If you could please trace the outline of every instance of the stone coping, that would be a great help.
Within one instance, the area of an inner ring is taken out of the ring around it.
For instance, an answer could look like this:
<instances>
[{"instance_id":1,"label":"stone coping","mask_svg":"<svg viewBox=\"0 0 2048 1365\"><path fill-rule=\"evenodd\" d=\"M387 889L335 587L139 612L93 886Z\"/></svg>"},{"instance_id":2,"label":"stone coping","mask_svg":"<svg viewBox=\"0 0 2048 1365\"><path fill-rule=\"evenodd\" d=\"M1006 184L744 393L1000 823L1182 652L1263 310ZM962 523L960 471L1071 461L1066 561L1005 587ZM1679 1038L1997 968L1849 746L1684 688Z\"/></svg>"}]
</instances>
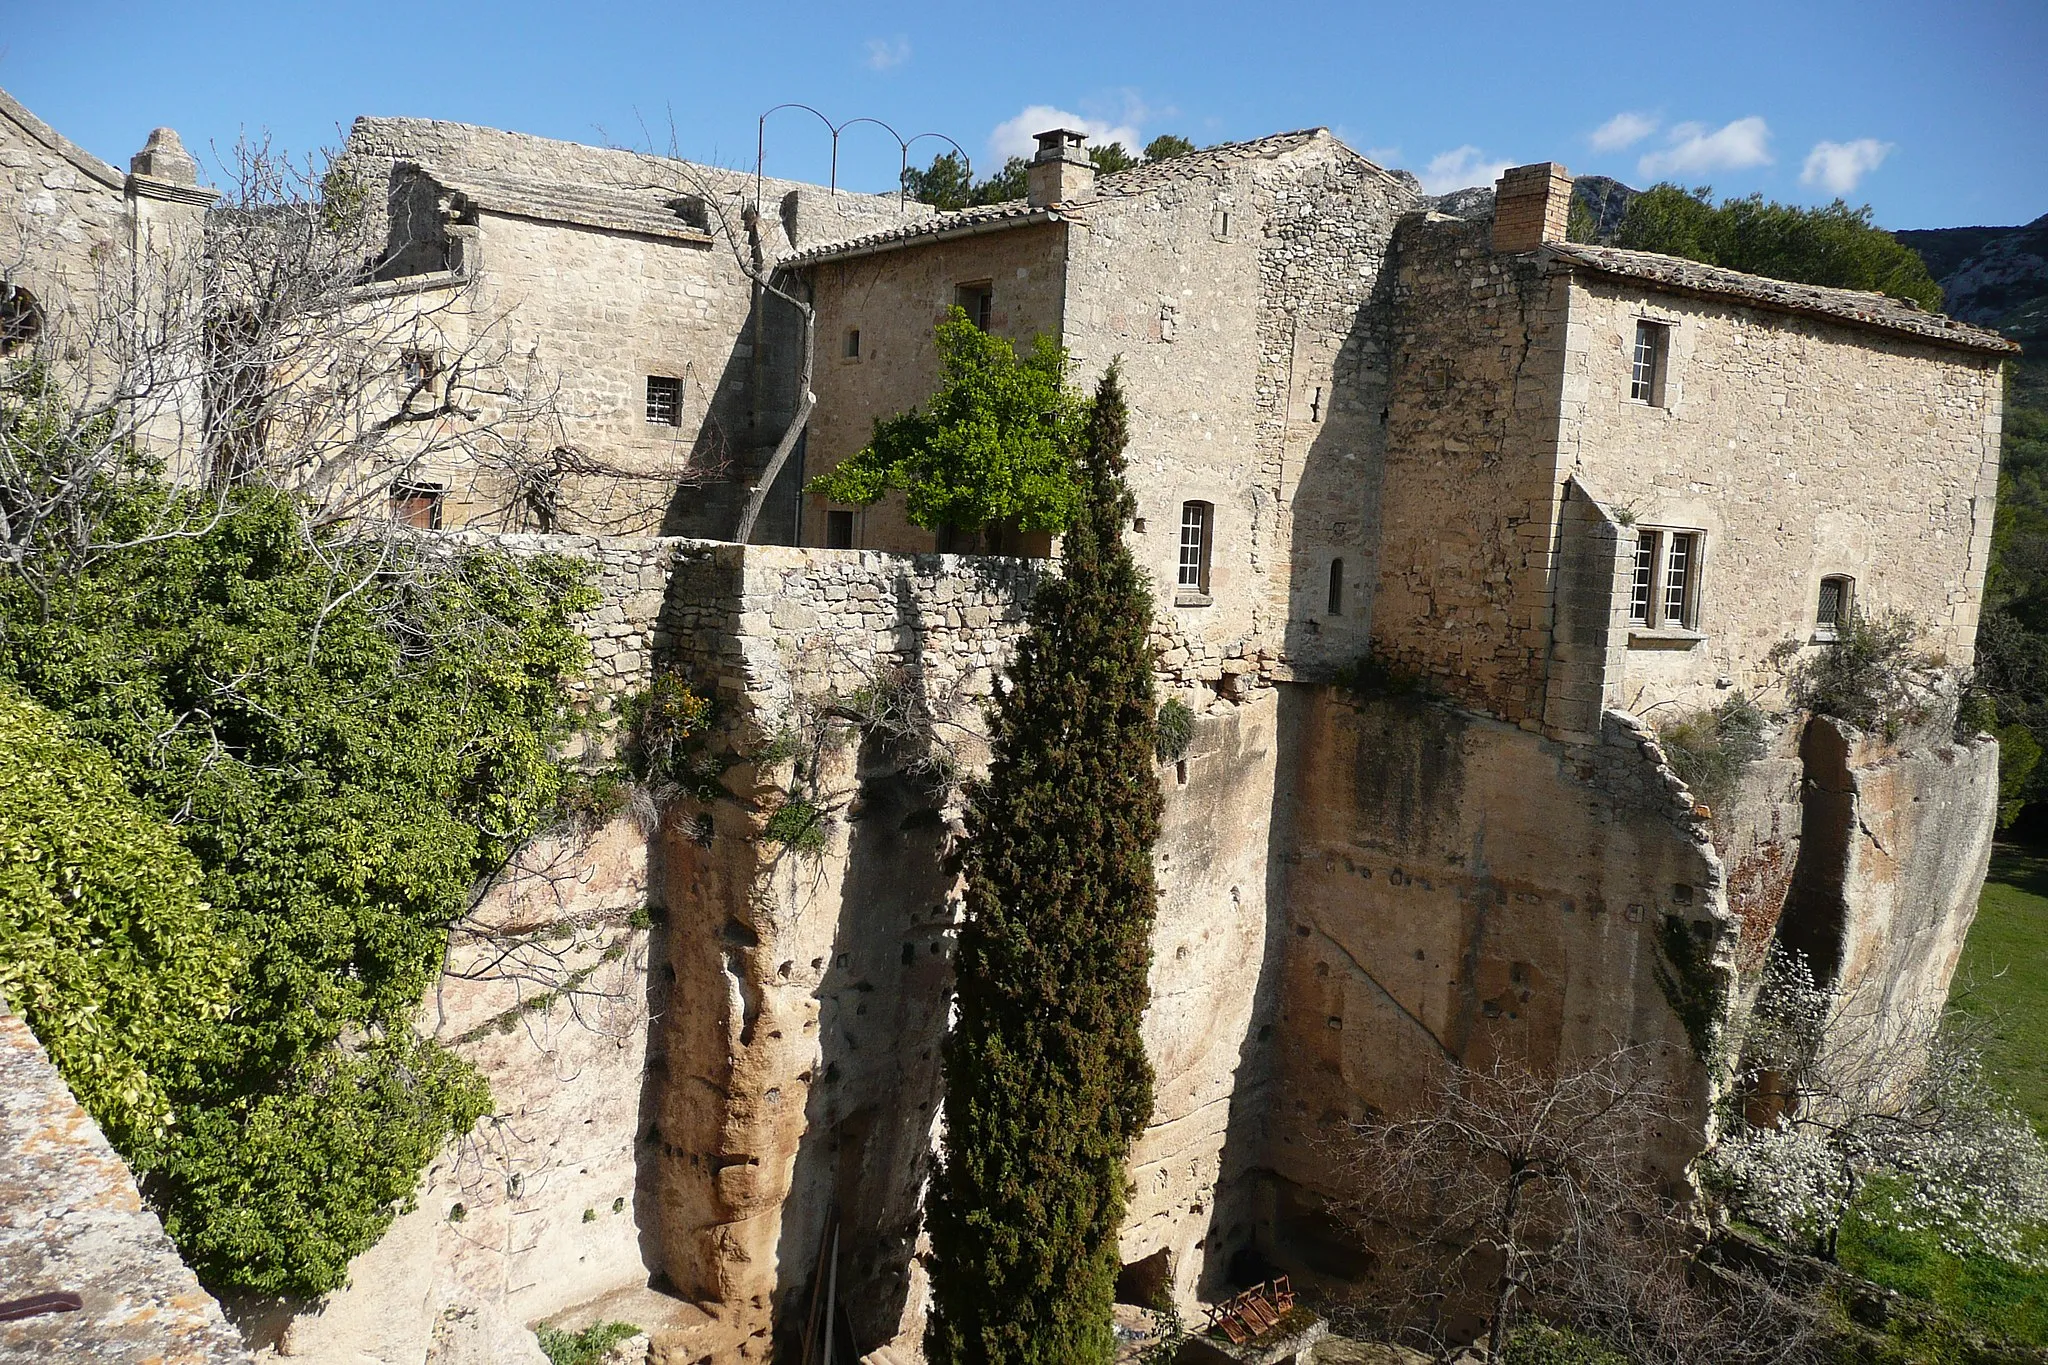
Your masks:
<instances>
[{"instance_id":1,"label":"stone coping","mask_svg":"<svg viewBox=\"0 0 2048 1365\"><path fill-rule=\"evenodd\" d=\"M1902 334L1956 348L2000 355L2018 355L2022 347L1997 333L1923 310L1880 293L1832 288L1768 278L1661 254L1588 244L1551 242L1540 247L1542 259L1608 277L1645 283L1667 292L1734 301L1777 311L1812 316Z\"/></svg>"}]
</instances>

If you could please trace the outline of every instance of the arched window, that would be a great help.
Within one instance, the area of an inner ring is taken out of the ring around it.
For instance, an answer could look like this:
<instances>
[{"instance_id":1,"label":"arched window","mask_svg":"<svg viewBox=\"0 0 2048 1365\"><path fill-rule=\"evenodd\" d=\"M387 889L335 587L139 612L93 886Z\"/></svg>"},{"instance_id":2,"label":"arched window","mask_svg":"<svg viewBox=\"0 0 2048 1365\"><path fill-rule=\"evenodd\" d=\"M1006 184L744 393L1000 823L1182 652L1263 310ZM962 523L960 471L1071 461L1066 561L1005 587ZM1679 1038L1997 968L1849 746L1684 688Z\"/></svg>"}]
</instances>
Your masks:
<instances>
[{"instance_id":1,"label":"arched window","mask_svg":"<svg viewBox=\"0 0 2048 1365\"><path fill-rule=\"evenodd\" d=\"M1833 640L1854 611L1854 581L1850 576L1832 575L1821 579L1816 612L1815 639Z\"/></svg>"},{"instance_id":2,"label":"arched window","mask_svg":"<svg viewBox=\"0 0 2048 1365\"><path fill-rule=\"evenodd\" d=\"M0 358L31 348L43 325L43 316L33 296L24 287L0 285Z\"/></svg>"},{"instance_id":3,"label":"arched window","mask_svg":"<svg viewBox=\"0 0 2048 1365\"><path fill-rule=\"evenodd\" d=\"M1342 558L1334 558L1331 562L1329 573L1328 600L1328 614L1334 616L1343 615L1344 569L1344 562Z\"/></svg>"},{"instance_id":4,"label":"arched window","mask_svg":"<svg viewBox=\"0 0 2048 1365\"><path fill-rule=\"evenodd\" d=\"M1209 591L1213 530L1213 504L1201 501L1183 502L1177 585L1182 592L1206 595Z\"/></svg>"}]
</instances>

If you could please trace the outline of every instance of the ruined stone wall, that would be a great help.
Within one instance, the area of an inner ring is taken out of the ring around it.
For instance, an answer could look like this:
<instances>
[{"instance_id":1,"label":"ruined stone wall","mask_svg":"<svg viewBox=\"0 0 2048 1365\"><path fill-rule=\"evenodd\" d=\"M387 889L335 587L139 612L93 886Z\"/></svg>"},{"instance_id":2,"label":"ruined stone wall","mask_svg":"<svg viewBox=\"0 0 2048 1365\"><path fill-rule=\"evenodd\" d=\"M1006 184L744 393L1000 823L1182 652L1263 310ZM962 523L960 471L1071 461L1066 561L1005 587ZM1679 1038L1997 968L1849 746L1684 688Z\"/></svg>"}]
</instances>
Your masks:
<instances>
[{"instance_id":1,"label":"ruined stone wall","mask_svg":"<svg viewBox=\"0 0 2048 1365\"><path fill-rule=\"evenodd\" d=\"M1673 1181L1705 1141L1712 1079L1659 974L1676 976L1698 991L1724 991L1732 982L1732 940L1719 859L1648 732L1624 715L1609 714L1597 745L1565 745L1450 705L1289 687L1281 744L1295 759L1286 816L1290 832L1276 1026L1281 1071L1271 1144L1273 1253L1285 1263L1340 1280L1360 1273L1354 1247L1329 1224L1321 1200L1342 1193L1327 1142L1370 1107L1398 1114L1417 1104L1445 1058L1483 1067L1500 1055L1547 1067L1639 1044L1682 1099L1664 1128L1644 1136L1644 1157ZM1665 953L1666 935L1684 935L1715 965L1687 980Z\"/></svg>"},{"instance_id":2,"label":"ruined stone wall","mask_svg":"<svg viewBox=\"0 0 2048 1365\"><path fill-rule=\"evenodd\" d=\"M1667 701L1711 706L1732 684L1762 694L1778 679L1764 657L1782 639L1812 642L1819 583L1824 574L1850 574L1861 611L1906 610L1923 624L1929 646L1966 669L1972 656L1996 493L2001 384L1996 359L1838 324L1580 278L1570 284L1561 458L1611 506L1628 509L1638 524L1705 531L1696 641L1638 639L1626 655L1625 687L1633 710ZM1663 405L1629 399L1635 326L1642 318L1671 327Z\"/></svg>"},{"instance_id":3,"label":"ruined stone wall","mask_svg":"<svg viewBox=\"0 0 2048 1365\"><path fill-rule=\"evenodd\" d=\"M1549 587L1559 496L1557 434L1566 334L1564 281L1544 275L1532 255L1496 255L1490 248L1490 223L1410 217L1394 236L1395 352L1380 519L1381 539L1373 631L1376 648L1390 664L1425 676L1452 696L1513 722L1536 724L1543 714L1544 662L1549 646Z\"/></svg>"},{"instance_id":4,"label":"ruined stone wall","mask_svg":"<svg viewBox=\"0 0 2048 1365\"><path fill-rule=\"evenodd\" d=\"M933 328L954 304L958 285L987 281L991 288L990 330L1028 353L1036 335L1060 336L1066 275L1065 225L1049 223L942 240L811 267L808 272L817 313L818 348L813 386L819 400L805 434L805 475L827 473L868 443L875 423L927 402L941 379ZM929 551L935 544L934 533L909 523L902 494L893 492L875 505L854 511L856 547L908 552ZM828 504L822 498L806 495L803 543L826 545ZM860 333L860 355L847 356L848 333Z\"/></svg>"}]
</instances>

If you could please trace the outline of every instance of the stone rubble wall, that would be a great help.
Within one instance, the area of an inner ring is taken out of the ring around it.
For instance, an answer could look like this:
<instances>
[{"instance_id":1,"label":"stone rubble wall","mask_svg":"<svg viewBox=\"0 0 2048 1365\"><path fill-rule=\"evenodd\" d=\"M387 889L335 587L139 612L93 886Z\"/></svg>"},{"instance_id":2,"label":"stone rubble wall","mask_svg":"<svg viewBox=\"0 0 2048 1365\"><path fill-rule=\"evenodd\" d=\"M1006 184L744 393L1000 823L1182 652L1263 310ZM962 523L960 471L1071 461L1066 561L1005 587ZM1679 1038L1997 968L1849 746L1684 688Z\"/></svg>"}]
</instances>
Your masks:
<instances>
[{"instance_id":1,"label":"stone rubble wall","mask_svg":"<svg viewBox=\"0 0 2048 1365\"><path fill-rule=\"evenodd\" d=\"M125 252L129 231L122 173L73 145L0 91L0 275L7 283L28 288L46 315L47 325L60 331L73 330L89 317L109 267Z\"/></svg>"},{"instance_id":2,"label":"stone rubble wall","mask_svg":"<svg viewBox=\"0 0 2048 1365\"><path fill-rule=\"evenodd\" d=\"M144 1207L130 1171L78 1103L25 1022L0 1002L0 1168L0 1281L10 1299L61 1291L76 1292L84 1301L81 1309L0 1323L0 1359L87 1361L109 1365L229 1365L250 1360L238 1336L166 1235L157 1216Z\"/></svg>"}]
</instances>

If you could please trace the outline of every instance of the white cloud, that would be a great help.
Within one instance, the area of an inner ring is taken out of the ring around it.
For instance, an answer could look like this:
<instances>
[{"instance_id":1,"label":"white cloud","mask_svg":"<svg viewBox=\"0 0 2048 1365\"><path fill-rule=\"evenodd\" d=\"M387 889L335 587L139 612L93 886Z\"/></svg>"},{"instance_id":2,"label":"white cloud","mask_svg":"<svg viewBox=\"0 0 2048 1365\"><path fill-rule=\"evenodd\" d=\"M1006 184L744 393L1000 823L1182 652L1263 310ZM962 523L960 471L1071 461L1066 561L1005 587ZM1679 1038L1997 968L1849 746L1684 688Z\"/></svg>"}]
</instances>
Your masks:
<instances>
[{"instance_id":1,"label":"white cloud","mask_svg":"<svg viewBox=\"0 0 2048 1365\"><path fill-rule=\"evenodd\" d=\"M1424 191L1433 195L1473 186L1491 186L1513 162L1489 158L1480 148L1468 144L1434 156L1419 175Z\"/></svg>"},{"instance_id":2,"label":"white cloud","mask_svg":"<svg viewBox=\"0 0 2048 1365\"><path fill-rule=\"evenodd\" d=\"M899 35L891 39L875 38L867 39L865 63L870 69L879 72L887 72L903 66L910 60L913 51L906 36Z\"/></svg>"},{"instance_id":3,"label":"white cloud","mask_svg":"<svg viewBox=\"0 0 2048 1365\"><path fill-rule=\"evenodd\" d=\"M1637 165L1642 178L1654 180L1677 174L1688 175L1769 164L1773 161L1768 146L1770 132L1764 118L1752 115L1711 131L1703 123L1689 122L1672 126L1665 149L1644 154Z\"/></svg>"},{"instance_id":4,"label":"white cloud","mask_svg":"<svg viewBox=\"0 0 2048 1365\"><path fill-rule=\"evenodd\" d=\"M1864 175L1878 168L1894 148L1894 144L1864 137L1844 144L1823 140L1815 145L1806 159L1800 179L1803 185L1817 186L1834 195L1841 196L1853 192Z\"/></svg>"},{"instance_id":5,"label":"white cloud","mask_svg":"<svg viewBox=\"0 0 2048 1365\"><path fill-rule=\"evenodd\" d=\"M1595 129L1588 140L1595 151L1615 151L1630 147L1655 131L1660 123L1655 117L1640 113L1623 111Z\"/></svg>"},{"instance_id":6,"label":"white cloud","mask_svg":"<svg viewBox=\"0 0 2048 1365\"><path fill-rule=\"evenodd\" d=\"M1033 105L1025 108L1016 116L997 125L989 136L988 145L997 167L1012 156L1030 157L1036 150L1035 134L1058 127L1083 132L1091 144L1100 145L1118 141L1134 155L1141 151L1144 143L1141 133L1133 121L1115 122L1088 118L1050 105Z\"/></svg>"}]
</instances>

